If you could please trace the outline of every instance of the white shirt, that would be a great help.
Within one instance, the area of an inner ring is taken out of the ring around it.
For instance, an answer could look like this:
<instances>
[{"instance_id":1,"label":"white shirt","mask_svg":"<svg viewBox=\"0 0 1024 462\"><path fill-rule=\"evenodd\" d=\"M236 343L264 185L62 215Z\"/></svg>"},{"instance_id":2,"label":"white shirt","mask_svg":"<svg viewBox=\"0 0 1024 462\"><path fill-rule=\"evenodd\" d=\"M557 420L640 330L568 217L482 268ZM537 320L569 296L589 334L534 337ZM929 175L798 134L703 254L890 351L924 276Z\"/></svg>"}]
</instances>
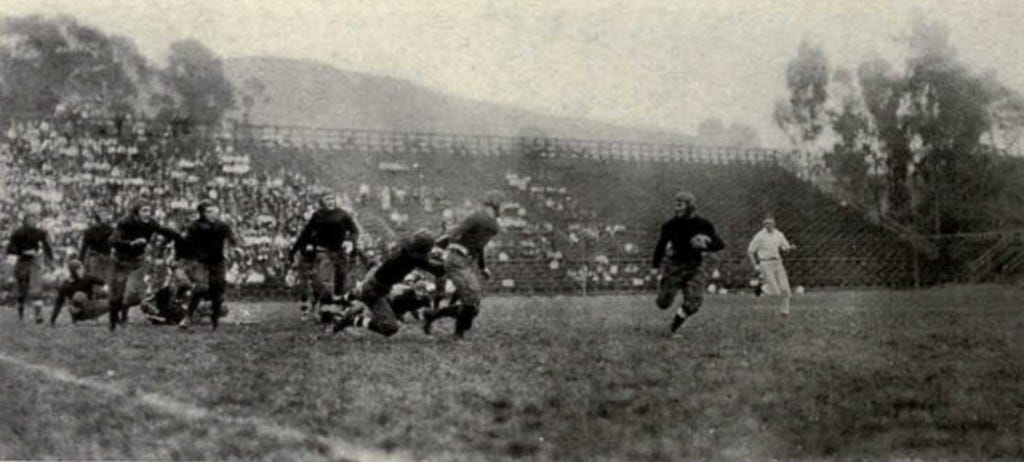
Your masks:
<instances>
[{"instance_id":1,"label":"white shirt","mask_svg":"<svg viewBox=\"0 0 1024 462\"><path fill-rule=\"evenodd\" d=\"M791 246L782 232L777 229L770 232L763 228L759 232L755 234L748 247L748 254L755 253L759 261L777 259L781 259L780 251L789 250Z\"/></svg>"}]
</instances>

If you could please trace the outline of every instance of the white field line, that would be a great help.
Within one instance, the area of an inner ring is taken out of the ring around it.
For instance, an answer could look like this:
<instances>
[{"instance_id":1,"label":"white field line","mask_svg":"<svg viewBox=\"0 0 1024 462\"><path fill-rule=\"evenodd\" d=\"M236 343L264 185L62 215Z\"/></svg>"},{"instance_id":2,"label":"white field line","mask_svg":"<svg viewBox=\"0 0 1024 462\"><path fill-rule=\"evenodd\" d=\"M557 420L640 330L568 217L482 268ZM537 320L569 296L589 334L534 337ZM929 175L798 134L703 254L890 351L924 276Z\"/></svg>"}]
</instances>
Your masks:
<instances>
[{"instance_id":1,"label":"white field line","mask_svg":"<svg viewBox=\"0 0 1024 462\"><path fill-rule=\"evenodd\" d=\"M382 451L358 446L336 438L312 435L301 430L272 423L262 419L250 417L233 417L221 415L204 408L187 403L156 393L136 393L130 392L121 387L96 380L77 376L67 371L46 365L34 364L0 352L0 362L11 364L51 379L110 395L132 399L141 404L168 415L184 420L213 420L232 425L251 425L258 433L282 440L300 442L316 441L330 449L330 457L337 460L376 461L404 461L413 460L410 456L398 453L389 453Z\"/></svg>"}]
</instances>

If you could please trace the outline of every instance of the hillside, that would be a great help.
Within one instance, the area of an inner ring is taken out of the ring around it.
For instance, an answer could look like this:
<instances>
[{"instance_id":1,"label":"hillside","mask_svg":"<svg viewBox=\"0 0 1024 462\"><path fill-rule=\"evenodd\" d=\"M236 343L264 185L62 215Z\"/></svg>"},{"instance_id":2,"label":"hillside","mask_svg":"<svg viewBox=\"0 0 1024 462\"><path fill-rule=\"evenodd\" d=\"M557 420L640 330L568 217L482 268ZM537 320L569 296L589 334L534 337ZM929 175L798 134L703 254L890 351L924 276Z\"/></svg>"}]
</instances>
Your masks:
<instances>
[{"instance_id":1,"label":"hillside","mask_svg":"<svg viewBox=\"0 0 1024 462\"><path fill-rule=\"evenodd\" d=\"M690 142L691 138L686 135L647 130L585 120L549 116L509 106L472 100L439 92L399 79L343 70L318 62L266 57L231 58L225 61L225 73L240 92L247 88L246 83L255 79L262 83L263 93L252 109L250 117L253 123L386 130L511 135L526 133L560 137Z\"/></svg>"}]
</instances>

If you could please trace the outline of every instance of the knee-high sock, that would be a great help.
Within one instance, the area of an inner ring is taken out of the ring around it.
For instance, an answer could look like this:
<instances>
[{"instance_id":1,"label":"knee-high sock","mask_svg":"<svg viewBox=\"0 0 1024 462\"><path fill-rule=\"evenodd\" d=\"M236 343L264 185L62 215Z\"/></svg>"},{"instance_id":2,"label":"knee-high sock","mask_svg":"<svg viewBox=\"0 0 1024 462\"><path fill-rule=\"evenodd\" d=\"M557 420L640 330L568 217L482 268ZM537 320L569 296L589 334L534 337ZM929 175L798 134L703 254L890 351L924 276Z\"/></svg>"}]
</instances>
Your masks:
<instances>
[{"instance_id":1,"label":"knee-high sock","mask_svg":"<svg viewBox=\"0 0 1024 462\"><path fill-rule=\"evenodd\" d=\"M110 307L110 311L108 312L109 318L109 326L110 330L115 330L121 310L122 302L121 300L111 300Z\"/></svg>"}]
</instances>

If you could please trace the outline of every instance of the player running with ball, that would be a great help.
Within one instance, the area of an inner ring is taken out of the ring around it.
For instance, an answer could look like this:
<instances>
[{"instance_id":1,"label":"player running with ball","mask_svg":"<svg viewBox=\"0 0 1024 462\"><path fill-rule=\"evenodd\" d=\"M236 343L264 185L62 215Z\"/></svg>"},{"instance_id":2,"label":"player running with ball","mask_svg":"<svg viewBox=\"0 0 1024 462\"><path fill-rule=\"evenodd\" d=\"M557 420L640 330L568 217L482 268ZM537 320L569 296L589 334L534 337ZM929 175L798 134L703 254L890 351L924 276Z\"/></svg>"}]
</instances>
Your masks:
<instances>
[{"instance_id":1,"label":"player running with ball","mask_svg":"<svg viewBox=\"0 0 1024 462\"><path fill-rule=\"evenodd\" d=\"M683 325L687 318L696 314L702 305L705 286L705 276L703 266L703 252L714 252L724 249L724 243L717 234L711 222L695 214L695 199L692 193L681 191L675 197L675 216L661 227L660 236L655 249L652 265L652 271L660 271L658 292L656 303L659 308L664 310L671 306L678 291L682 291L684 299L673 318L670 331L675 332ZM665 259L669 245L672 247Z\"/></svg>"}]
</instances>

